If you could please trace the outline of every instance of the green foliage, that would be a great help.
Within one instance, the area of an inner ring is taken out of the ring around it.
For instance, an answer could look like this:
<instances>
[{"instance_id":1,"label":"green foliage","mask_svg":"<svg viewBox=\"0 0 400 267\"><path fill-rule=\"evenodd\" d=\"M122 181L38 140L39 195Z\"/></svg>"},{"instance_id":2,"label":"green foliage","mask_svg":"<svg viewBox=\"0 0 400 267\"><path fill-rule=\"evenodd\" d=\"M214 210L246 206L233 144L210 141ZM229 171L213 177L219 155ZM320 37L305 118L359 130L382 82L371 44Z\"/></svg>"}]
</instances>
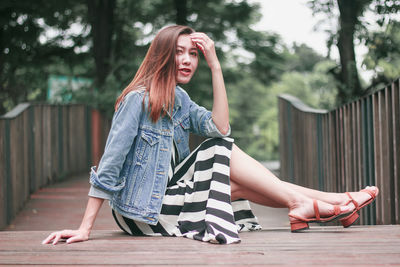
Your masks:
<instances>
[{"instance_id":1,"label":"green foliage","mask_svg":"<svg viewBox=\"0 0 400 267\"><path fill-rule=\"evenodd\" d=\"M398 0L355 0L351 1L343 0L308 0L308 5L315 14L324 14L324 18L321 23L330 19L338 17L338 29L328 29L329 37L327 41L328 49L333 45L338 46L340 57L340 66L331 72L339 83L337 88L338 92L338 103L345 103L368 93L375 88L384 84L394 77L398 76L398 61L391 52L397 43L396 38L396 34L388 34L389 28L396 27L400 4ZM368 45L369 51L363 63L366 68L374 71L374 77L370 84L360 85L364 82L359 80L357 66L354 54L354 44L357 40ZM373 12L377 25L384 28L387 27L386 31L375 32L370 32L370 24L363 18L367 11ZM391 53L389 61L386 53Z\"/></svg>"},{"instance_id":2,"label":"green foliage","mask_svg":"<svg viewBox=\"0 0 400 267\"><path fill-rule=\"evenodd\" d=\"M363 64L367 70L372 70L374 74L370 88L378 88L382 87L400 76L400 22L392 21L385 25L379 30L369 33L369 36L364 39L366 39L365 43L368 48L368 53L364 56Z\"/></svg>"},{"instance_id":3,"label":"green foliage","mask_svg":"<svg viewBox=\"0 0 400 267\"><path fill-rule=\"evenodd\" d=\"M312 72L315 65L320 62L326 59L311 48L304 44L297 45L299 44L294 43L292 49L294 53L288 53L287 60L289 65L285 67L287 71L310 72Z\"/></svg>"},{"instance_id":4,"label":"green foliage","mask_svg":"<svg viewBox=\"0 0 400 267\"><path fill-rule=\"evenodd\" d=\"M312 107L317 108L331 109L335 107L336 95L336 88L334 78L326 72L336 63L330 61L322 61L314 65L313 72L307 72L289 71L284 73L279 81L275 82L270 86L262 90L267 93L259 95L258 104L260 105L258 109L259 115L253 125L253 136L249 137L248 145L245 150L254 157L260 160L265 160L278 159L279 155L279 137L278 110L278 95L283 94L289 94L298 98L306 104Z\"/></svg>"},{"instance_id":5,"label":"green foliage","mask_svg":"<svg viewBox=\"0 0 400 267\"><path fill-rule=\"evenodd\" d=\"M24 0L18 1L4 0L0 5L0 23L2 26L0 33L0 114L5 112L20 102L30 100L45 100L49 65L55 64L60 65L60 61L66 61L76 66L78 59L82 57L74 52L74 47L67 44L69 41L79 43L83 37L66 36L65 31L72 23L76 21L79 15L81 6L78 1L60 2L56 5L48 1L39 0L37 1L30 1ZM47 30L51 27L57 33L55 37L49 38L46 42L44 41Z\"/></svg>"},{"instance_id":6,"label":"green foliage","mask_svg":"<svg viewBox=\"0 0 400 267\"><path fill-rule=\"evenodd\" d=\"M335 104L337 83L330 74L337 64L326 59L304 44L295 44L290 49L283 43L279 35L254 30L250 27L261 18L257 5L244 1L211 0L203 1L186 0L186 23L196 30L207 33L215 41L217 53L223 69L230 106L232 134L239 146L251 155L261 160L278 158L277 95L281 93L293 94L309 105L321 108L332 108ZM75 0L57 2L51 1L4 0L0 5L0 21L3 26L0 31L0 113L4 113L20 101L45 101L49 74L93 79L97 76L94 48L94 37L87 2ZM145 1L115 0L110 41L111 53L104 58L110 66L103 83L77 91L68 90L64 93L72 96L72 101L88 103L109 116L113 115L115 99L130 82L144 57L150 42L159 29L176 21L178 12L174 0L159 0ZM375 71L377 76L394 77L399 74L399 35L397 27L385 28L384 32L369 33L363 29L370 50L364 63L367 68ZM202 54L199 67L191 83L184 86L193 100L209 109L213 108L212 87L210 70ZM335 0L321 1L309 1L315 5L315 11L333 11ZM375 0L377 13L392 12L386 1ZM389 25L384 20L382 25Z\"/></svg>"}]
</instances>

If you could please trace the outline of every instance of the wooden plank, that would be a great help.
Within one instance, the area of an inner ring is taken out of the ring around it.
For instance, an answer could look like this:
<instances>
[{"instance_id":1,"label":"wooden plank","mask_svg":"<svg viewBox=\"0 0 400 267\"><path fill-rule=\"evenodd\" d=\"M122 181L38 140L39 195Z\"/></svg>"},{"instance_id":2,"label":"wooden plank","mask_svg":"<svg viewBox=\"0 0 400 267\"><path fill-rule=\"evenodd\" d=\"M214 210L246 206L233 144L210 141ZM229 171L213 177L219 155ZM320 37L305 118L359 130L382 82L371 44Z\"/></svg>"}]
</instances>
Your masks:
<instances>
[{"instance_id":1,"label":"wooden plank","mask_svg":"<svg viewBox=\"0 0 400 267\"><path fill-rule=\"evenodd\" d=\"M58 119L57 108L55 105L51 105L50 108L50 148L51 162L49 170L50 176L51 181L53 182L59 180L58 173L57 175L58 165L58 156L59 158L58 149Z\"/></svg>"},{"instance_id":2,"label":"wooden plank","mask_svg":"<svg viewBox=\"0 0 400 267\"><path fill-rule=\"evenodd\" d=\"M8 206L7 199L6 191L7 187L6 166L6 157L8 156L6 151L5 144L5 138L6 132L5 134L6 129L5 128L5 119L0 119L0 186L0 229L3 229L7 224L7 204Z\"/></svg>"},{"instance_id":3,"label":"wooden plank","mask_svg":"<svg viewBox=\"0 0 400 267\"><path fill-rule=\"evenodd\" d=\"M330 181L331 185L328 189L328 191L335 192L339 192L337 185L337 181L339 177L338 159L337 138L336 125L336 121L337 111L334 111L329 113L329 128L330 136L329 141L330 139L331 160L331 167L332 171L331 176L332 174Z\"/></svg>"},{"instance_id":4,"label":"wooden plank","mask_svg":"<svg viewBox=\"0 0 400 267\"><path fill-rule=\"evenodd\" d=\"M11 188L10 197L9 199L12 203L12 207L11 211L14 217L19 210L19 204L20 204L18 191L18 178L17 173L19 169L18 160L20 145L19 147L18 133L19 131L16 119L12 119L9 121L10 129L10 162L11 184L10 182Z\"/></svg>"},{"instance_id":5,"label":"wooden plank","mask_svg":"<svg viewBox=\"0 0 400 267\"><path fill-rule=\"evenodd\" d=\"M395 265L400 264L400 226L374 226L372 227L354 227L347 229L335 227L316 227L303 234L294 234L285 229L278 229L241 234L242 243L230 245L216 245L208 244L183 238L165 237L131 237L124 235L119 231L94 231L92 240L87 242L68 245L62 243L55 246L38 244L47 232L0 232L0 264L75 265L171 265L175 266L184 265L237 265L242 266L273 265L296 266L324 265L347 266L372 266Z\"/></svg>"},{"instance_id":6,"label":"wooden plank","mask_svg":"<svg viewBox=\"0 0 400 267\"><path fill-rule=\"evenodd\" d=\"M21 164L23 167L21 171L22 173L22 177L24 186L23 191L24 205L26 200L29 198L30 192L30 185L29 158L29 145L30 147L29 140L29 108L23 112L22 117L22 138L23 146L21 158L22 160Z\"/></svg>"},{"instance_id":7,"label":"wooden plank","mask_svg":"<svg viewBox=\"0 0 400 267\"><path fill-rule=\"evenodd\" d=\"M344 172L343 181L343 187L344 191L351 191L349 187L348 181L349 173L349 151L347 147L350 145L349 134L349 126L348 104L343 107L343 151L343 160L344 158L343 165Z\"/></svg>"},{"instance_id":8,"label":"wooden plank","mask_svg":"<svg viewBox=\"0 0 400 267\"><path fill-rule=\"evenodd\" d=\"M391 106L392 100L391 101L392 95L392 88L388 85L385 90L385 108L386 118L385 122L386 126L385 137L386 141L385 144L387 147L387 159L386 163L387 169L386 183L387 183L389 187L388 196L389 194L390 203L388 206L388 220L390 220L388 223L394 224L396 220L395 215L395 201L396 203L395 195L394 166L393 143L393 126L392 122L393 118L393 110Z\"/></svg>"},{"instance_id":9,"label":"wooden plank","mask_svg":"<svg viewBox=\"0 0 400 267\"><path fill-rule=\"evenodd\" d=\"M35 166L35 171L36 187L39 188L43 185L43 177L44 177L42 168L43 164L42 149L43 151L42 142L42 108L40 105L36 105L34 111L34 141L35 145L34 152L36 165Z\"/></svg>"},{"instance_id":10,"label":"wooden plank","mask_svg":"<svg viewBox=\"0 0 400 267\"><path fill-rule=\"evenodd\" d=\"M341 172L339 184L340 191L342 192L346 191L345 184L345 157L344 148L345 144L344 135L344 107L340 109L340 115L338 123L340 128L338 129L339 133L340 141L340 155L339 153L340 161L340 170Z\"/></svg>"},{"instance_id":11,"label":"wooden plank","mask_svg":"<svg viewBox=\"0 0 400 267\"><path fill-rule=\"evenodd\" d=\"M264 231L240 233L241 243L229 245L217 245L176 237L133 237L123 234L113 221L109 208L105 204L101 209L89 241L67 245L63 241L57 245L41 245L40 242L53 230L78 227L84 210L88 186L86 174L44 188L33 194L22 214L18 215L14 227L17 231L0 231L0 264L39 265L146 265L171 266L188 265L229 265L246 266L269 265L300 266L320 265L322 264L340 266L356 265L363 266L395 265L400 263L400 225L351 227L326 226L322 227L311 224L310 229L301 233L291 233L288 226L265 226ZM264 212L255 214L259 217L277 216L272 209L270 214Z\"/></svg>"},{"instance_id":12,"label":"wooden plank","mask_svg":"<svg viewBox=\"0 0 400 267\"><path fill-rule=\"evenodd\" d=\"M363 179L365 179L365 175L363 172L363 162L365 155L365 151L363 151L362 140L363 133L362 122L362 115L361 110L362 106L361 104L361 100L360 100L356 102L356 121L355 132L357 136L356 138L357 146L356 145L357 150L355 159L356 165L356 175L353 179L356 181L354 190L358 190L358 189L363 187Z\"/></svg>"},{"instance_id":13,"label":"wooden plank","mask_svg":"<svg viewBox=\"0 0 400 267\"><path fill-rule=\"evenodd\" d=\"M387 86L383 91L380 91L381 99L380 98L382 111L381 125L382 133L381 135L382 157L381 165L382 164L381 170L382 180L382 192L385 196L384 215L383 220L384 224L390 224L391 220L390 207L391 207L390 186L390 173L389 169L390 169L389 163L390 159L389 152L388 129L389 131L388 124L388 116L387 104L386 100L388 96Z\"/></svg>"},{"instance_id":14,"label":"wooden plank","mask_svg":"<svg viewBox=\"0 0 400 267\"><path fill-rule=\"evenodd\" d=\"M381 140L380 113L380 103L379 99L380 99L379 93L372 95L373 117L373 128L375 129L374 140L374 159L375 173L374 175L376 180L376 184L381 190L382 186L383 180L382 182L381 167L381 156L382 154L380 140ZM379 207L377 204L377 224L383 224L383 213L382 204L379 204ZM377 198L377 203L383 203L383 196L382 190Z\"/></svg>"},{"instance_id":15,"label":"wooden plank","mask_svg":"<svg viewBox=\"0 0 400 267\"><path fill-rule=\"evenodd\" d=\"M392 102L391 104L393 117L392 118L393 140L393 153L394 171L393 169L394 174L395 204L395 223L400 224L400 181L400 85L399 87L400 80L392 84Z\"/></svg>"},{"instance_id":16,"label":"wooden plank","mask_svg":"<svg viewBox=\"0 0 400 267\"><path fill-rule=\"evenodd\" d=\"M347 105L348 107L347 118L348 116L348 126L347 131L348 139L347 137L348 142L346 147L347 149L348 159L347 157L348 162L347 166L348 170L348 175L346 178L347 187L347 191L353 191L354 183L354 147L355 149L353 126L354 128L354 107L353 109L354 102L352 102Z\"/></svg>"}]
</instances>

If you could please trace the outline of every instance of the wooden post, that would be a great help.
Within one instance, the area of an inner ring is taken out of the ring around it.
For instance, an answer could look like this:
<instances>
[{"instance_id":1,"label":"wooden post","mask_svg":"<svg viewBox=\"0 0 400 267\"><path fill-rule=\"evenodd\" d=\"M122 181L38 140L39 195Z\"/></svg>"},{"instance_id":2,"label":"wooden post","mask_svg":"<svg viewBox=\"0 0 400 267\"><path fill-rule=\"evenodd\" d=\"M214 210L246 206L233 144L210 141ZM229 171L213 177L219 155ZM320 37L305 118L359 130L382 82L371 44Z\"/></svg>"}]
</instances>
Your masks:
<instances>
[{"instance_id":1,"label":"wooden post","mask_svg":"<svg viewBox=\"0 0 400 267\"><path fill-rule=\"evenodd\" d=\"M92 165L97 166L100 160L101 156L101 122L100 113L98 110L92 109L91 115L92 119L91 124L92 136Z\"/></svg>"}]
</instances>

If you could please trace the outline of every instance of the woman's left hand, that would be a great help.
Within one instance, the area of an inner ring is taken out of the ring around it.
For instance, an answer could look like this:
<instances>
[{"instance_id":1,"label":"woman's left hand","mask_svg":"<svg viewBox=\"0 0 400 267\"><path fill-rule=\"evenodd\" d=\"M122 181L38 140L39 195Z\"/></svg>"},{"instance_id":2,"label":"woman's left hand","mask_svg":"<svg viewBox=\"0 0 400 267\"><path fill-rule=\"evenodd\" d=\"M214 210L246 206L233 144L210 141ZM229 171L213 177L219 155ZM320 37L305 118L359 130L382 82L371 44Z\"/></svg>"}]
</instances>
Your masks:
<instances>
[{"instance_id":1,"label":"woman's left hand","mask_svg":"<svg viewBox=\"0 0 400 267\"><path fill-rule=\"evenodd\" d=\"M210 38L204 33L200 32L195 32L191 34L190 35L191 39L202 52L203 53L208 64L211 70L218 69L220 68L220 64L215 50L214 41Z\"/></svg>"}]
</instances>

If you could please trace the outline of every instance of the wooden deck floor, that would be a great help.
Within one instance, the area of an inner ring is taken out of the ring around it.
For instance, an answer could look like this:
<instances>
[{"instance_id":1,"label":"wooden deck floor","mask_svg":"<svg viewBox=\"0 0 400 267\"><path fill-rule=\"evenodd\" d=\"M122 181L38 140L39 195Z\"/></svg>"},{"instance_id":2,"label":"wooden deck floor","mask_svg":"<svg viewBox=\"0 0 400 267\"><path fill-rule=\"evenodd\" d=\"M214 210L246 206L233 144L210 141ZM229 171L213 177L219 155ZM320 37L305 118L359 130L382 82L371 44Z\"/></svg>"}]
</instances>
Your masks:
<instances>
[{"instance_id":1,"label":"wooden deck floor","mask_svg":"<svg viewBox=\"0 0 400 267\"><path fill-rule=\"evenodd\" d=\"M104 204L89 242L71 244L61 243L57 245L41 245L41 241L53 230L68 228L74 228L79 225L87 197L88 182L87 177L82 176L45 188L34 194L24 209L6 230L0 232L0 265L131 265L162 266L166 265L181 266L209 265L246 266L276 265L297 266L324 265L329 266L372 266L387 265L400 266L400 225L374 226L357 226L346 229L334 226L324 227L312 225L310 230L302 233L290 233L285 210L264 208L259 206L254 206L255 212L265 230L251 233L240 233L241 243L230 245L217 245L195 241L183 238L169 237L131 237L122 233L112 220L108 206Z\"/></svg>"}]
</instances>

